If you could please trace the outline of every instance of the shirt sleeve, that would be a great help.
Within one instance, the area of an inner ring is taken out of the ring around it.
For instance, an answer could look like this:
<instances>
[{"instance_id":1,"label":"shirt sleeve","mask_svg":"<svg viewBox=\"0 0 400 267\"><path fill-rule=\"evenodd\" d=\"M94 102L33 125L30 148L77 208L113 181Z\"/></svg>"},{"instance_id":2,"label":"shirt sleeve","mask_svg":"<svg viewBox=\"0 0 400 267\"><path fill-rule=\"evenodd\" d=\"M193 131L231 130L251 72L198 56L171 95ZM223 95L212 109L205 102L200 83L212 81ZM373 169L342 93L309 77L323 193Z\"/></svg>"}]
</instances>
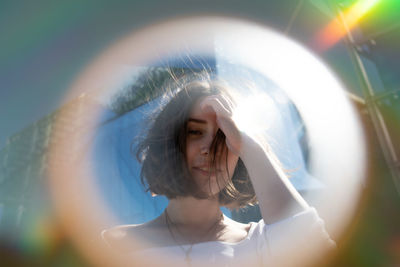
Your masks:
<instances>
[{"instance_id":1,"label":"shirt sleeve","mask_svg":"<svg viewBox=\"0 0 400 267\"><path fill-rule=\"evenodd\" d=\"M257 240L257 252L263 263L270 266L299 266L311 263L318 258L314 256L324 255L327 251L335 248L336 244L330 237L325 228L323 220L318 216L317 212L313 207L307 210L288 218L273 224L266 225L263 220L259 221L255 229L254 234Z\"/></svg>"}]
</instances>

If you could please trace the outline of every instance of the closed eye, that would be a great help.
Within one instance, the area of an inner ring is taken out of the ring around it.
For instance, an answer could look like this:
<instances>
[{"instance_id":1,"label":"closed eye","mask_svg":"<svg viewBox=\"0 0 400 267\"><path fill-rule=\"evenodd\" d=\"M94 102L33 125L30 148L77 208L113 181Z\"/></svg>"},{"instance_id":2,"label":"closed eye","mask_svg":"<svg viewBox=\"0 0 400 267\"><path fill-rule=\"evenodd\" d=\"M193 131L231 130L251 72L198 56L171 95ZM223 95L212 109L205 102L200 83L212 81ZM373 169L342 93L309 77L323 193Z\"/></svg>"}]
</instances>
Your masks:
<instances>
[{"instance_id":1,"label":"closed eye","mask_svg":"<svg viewBox=\"0 0 400 267\"><path fill-rule=\"evenodd\" d=\"M188 130L188 134L191 135L202 135L202 131L198 130Z\"/></svg>"}]
</instances>

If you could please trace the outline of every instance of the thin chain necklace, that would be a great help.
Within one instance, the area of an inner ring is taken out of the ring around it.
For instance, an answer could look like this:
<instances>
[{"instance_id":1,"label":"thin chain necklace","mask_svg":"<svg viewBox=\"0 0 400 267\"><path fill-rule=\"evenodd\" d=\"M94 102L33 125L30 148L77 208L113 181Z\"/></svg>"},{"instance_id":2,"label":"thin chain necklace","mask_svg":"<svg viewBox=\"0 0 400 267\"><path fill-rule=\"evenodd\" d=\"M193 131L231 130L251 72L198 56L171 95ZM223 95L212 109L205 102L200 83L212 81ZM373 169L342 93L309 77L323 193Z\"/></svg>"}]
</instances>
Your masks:
<instances>
[{"instance_id":1,"label":"thin chain necklace","mask_svg":"<svg viewBox=\"0 0 400 267\"><path fill-rule=\"evenodd\" d=\"M177 226L170 218L168 214L167 209L165 209L165 214L166 224L169 231L174 241L175 241L185 254L185 260L188 266L191 266L191 261L190 254L195 243L196 242L189 242L190 244L189 248L185 249L177 240L171 228L171 225L175 227L177 232L183 237L185 236L179 231L179 230ZM223 215L221 212L221 215L219 219L205 232L204 236L206 237L202 240L206 240L209 236L209 234L213 231L211 230L215 230L219 222L223 221Z\"/></svg>"}]
</instances>

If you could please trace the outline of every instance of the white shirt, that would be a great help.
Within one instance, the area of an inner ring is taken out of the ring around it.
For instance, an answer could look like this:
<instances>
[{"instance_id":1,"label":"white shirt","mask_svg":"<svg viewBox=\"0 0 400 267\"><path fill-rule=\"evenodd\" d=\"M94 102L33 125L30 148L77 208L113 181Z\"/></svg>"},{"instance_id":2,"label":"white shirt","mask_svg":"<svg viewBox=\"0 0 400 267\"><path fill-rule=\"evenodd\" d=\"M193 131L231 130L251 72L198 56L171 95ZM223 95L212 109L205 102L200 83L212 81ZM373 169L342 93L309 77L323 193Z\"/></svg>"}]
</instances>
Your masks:
<instances>
[{"instance_id":1,"label":"white shirt","mask_svg":"<svg viewBox=\"0 0 400 267\"><path fill-rule=\"evenodd\" d=\"M135 256L139 256L143 259L149 260L151 265L160 266L275 266L299 266L302 264L310 263L313 255L323 255L327 249L335 247L335 243L330 238L325 230L324 223L319 217L315 209L311 207L309 210L302 212L291 217L273 224L267 226L262 219L258 223L252 222L247 237L239 242L233 243L214 241L193 244L189 254L190 264L185 260L186 252L190 249L191 245L179 246L155 247L135 252Z\"/></svg>"}]
</instances>

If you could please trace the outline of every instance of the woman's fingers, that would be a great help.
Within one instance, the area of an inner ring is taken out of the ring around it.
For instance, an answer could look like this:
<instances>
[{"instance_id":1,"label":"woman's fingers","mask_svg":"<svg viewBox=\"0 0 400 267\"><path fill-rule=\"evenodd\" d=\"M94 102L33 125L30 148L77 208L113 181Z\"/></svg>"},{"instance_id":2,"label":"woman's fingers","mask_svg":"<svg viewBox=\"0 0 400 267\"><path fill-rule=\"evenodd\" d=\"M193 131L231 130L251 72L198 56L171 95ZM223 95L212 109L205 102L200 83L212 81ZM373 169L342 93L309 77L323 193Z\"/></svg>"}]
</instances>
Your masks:
<instances>
[{"instance_id":1,"label":"woman's fingers","mask_svg":"<svg viewBox=\"0 0 400 267\"><path fill-rule=\"evenodd\" d=\"M227 97L222 95L218 95L220 96L217 96L220 101L224 107L232 112L232 111L235 106L233 102Z\"/></svg>"},{"instance_id":2,"label":"woman's fingers","mask_svg":"<svg viewBox=\"0 0 400 267\"><path fill-rule=\"evenodd\" d=\"M239 154L241 146L241 136L239 131L236 125L232 119L233 105L231 101L225 97L220 95L216 96L210 96L205 98L201 104L202 109L207 112L208 109L216 114L216 121L218 126L225 135L226 137L226 143L229 149L233 152Z\"/></svg>"},{"instance_id":3,"label":"woman's fingers","mask_svg":"<svg viewBox=\"0 0 400 267\"><path fill-rule=\"evenodd\" d=\"M232 107L228 106L226 101L218 96L209 96L204 99L201 104L201 108L206 111L209 107L210 108L215 112L217 117L231 117L232 115Z\"/></svg>"}]
</instances>

